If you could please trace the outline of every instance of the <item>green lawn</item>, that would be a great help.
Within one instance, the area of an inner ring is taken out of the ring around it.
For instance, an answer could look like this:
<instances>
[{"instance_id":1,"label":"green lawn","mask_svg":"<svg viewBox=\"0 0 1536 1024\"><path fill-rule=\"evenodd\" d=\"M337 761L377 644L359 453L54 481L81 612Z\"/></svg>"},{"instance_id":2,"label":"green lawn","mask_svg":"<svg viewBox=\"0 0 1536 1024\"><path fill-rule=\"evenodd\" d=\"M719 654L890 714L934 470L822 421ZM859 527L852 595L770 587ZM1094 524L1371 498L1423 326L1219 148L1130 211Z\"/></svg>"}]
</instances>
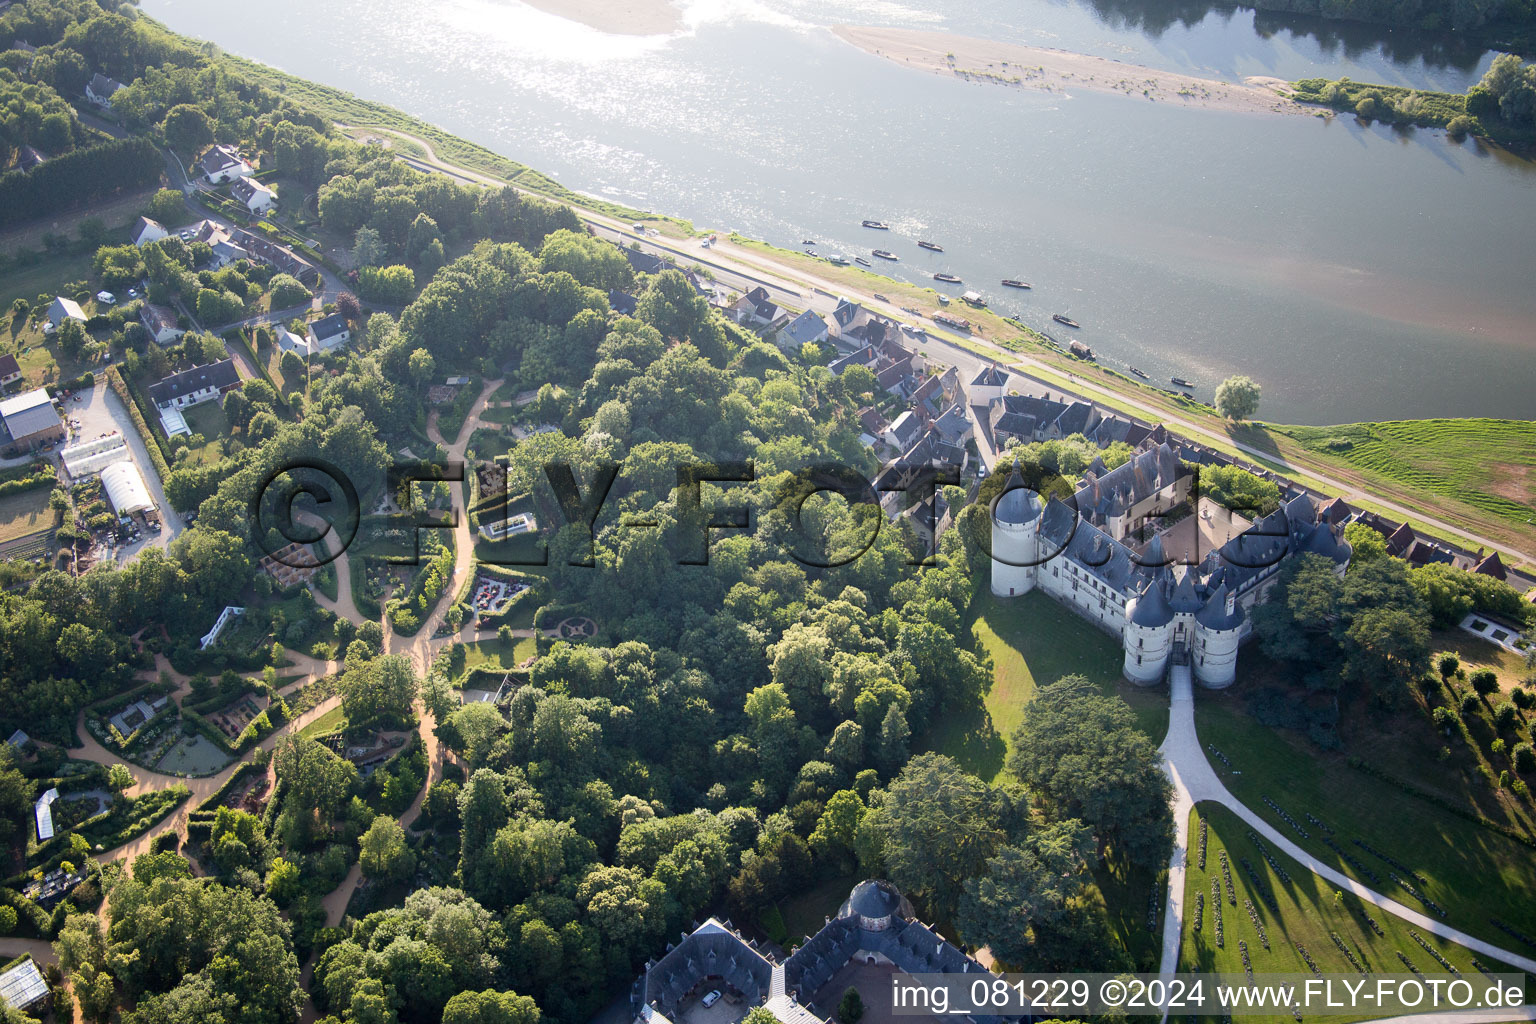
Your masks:
<instances>
[{"instance_id":1,"label":"green lawn","mask_svg":"<svg viewBox=\"0 0 1536 1024\"><path fill-rule=\"evenodd\" d=\"M1239 940L1247 943L1252 969L1257 973L1310 974L1309 965L1297 949L1299 944L1323 973L1354 977L1358 972L1332 939L1335 934L1354 954L1360 966L1374 974L1397 974L1409 972L1396 953L1401 952L1428 977L1450 977L1445 968L1412 937L1415 931L1468 979L1476 979L1477 966L1473 954L1366 904L1348 893L1335 900L1335 888L1265 842L1270 854L1290 878L1283 881L1249 836L1250 828L1224 807L1203 803L1191 814L1189 864L1186 876L1185 915L1179 970L1241 975L1244 970ZM1217 946L1211 880L1221 883L1222 947ZM1244 858L1253 866L1265 890L1273 895L1278 910L1270 909L1243 866ZM1220 858L1223 849L1227 853L1237 906L1227 900ZM1199 864L1198 820L1204 814L1209 827L1204 870ZM1244 901L1251 899L1271 948L1266 951ZM1243 1017L1256 1023L1288 1024L1290 1016ZM1482 957L1483 968L1501 973L1509 968ZM1196 913L1196 894L1203 894L1203 907ZM1373 917L1382 934L1371 928L1366 916ZM1317 1015L1308 1019L1346 1019ZM1356 1013L1347 1020L1372 1016Z\"/></svg>"},{"instance_id":2,"label":"green lawn","mask_svg":"<svg viewBox=\"0 0 1536 1024\"><path fill-rule=\"evenodd\" d=\"M1314 455L1352 467L1368 483L1390 483L1432 493L1448 502L1470 506L1478 512L1524 529L1536 503L1536 421L1467 418L1359 423L1321 427L1266 425L1266 429L1293 439Z\"/></svg>"},{"instance_id":3,"label":"green lawn","mask_svg":"<svg viewBox=\"0 0 1536 1024\"><path fill-rule=\"evenodd\" d=\"M498 639L476 641L463 644L466 656L463 669L456 677L460 682L470 672L482 666L494 669L512 669L528 658L536 654L536 639L529 638L517 638L510 652Z\"/></svg>"},{"instance_id":4,"label":"green lawn","mask_svg":"<svg viewBox=\"0 0 1536 1024\"><path fill-rule=\"evenodd\" d=\"M1366 759L1413 785L1518 827L1521 820L1477 773L1465 770L1457 756L1440 762L1436 754L1444 740L1420 713L1379 718L1364 725L1353 724L1354 716L1372 714L1364 710L1346 711L1343 751L1319 752L1299 733L1265 727L1246 712L1242 693L1216 695L1200 692L1196 704L1197 727L1202 742L1220 750L1232 764L1231 770L1213 757L1212 764L1234 795L1314 856L1404 904L1419 907L1418 901L1390 879L1390 872L1403 873L1354 844L1356 837L1403 863L1426 879L1420 890L1447 910L1449 924L1504 947L1515 941L1489 923L1495 917L1528 934L1536 934L1536 850L1349 766L1350 754ZM1309 812L1337 831L1333 841L1377 876L1371 880L1323 843L1324 832L1306 818ZM1264 796L1275 801L1310 834L1305 839L1264 803Z\"/></svg>"},{"instance_id":5,"label":"green lawn","mask_svg":"<svg viewBox=\"0 0 1536 1024\"><path fill-rule=\"evenodd\" d=\"M223 443L230 433L229 422L220 402L210 401L185 409L183 414L192 433L204 437L204 444L191 450L187 461L196 464L211 464L223 458Z\"/></svg>"},{"instance_id":6,"label":"green lawn","mask_svg":"<svg viewBox=\"0 0 1536 1024\"><path fill-rule=\"evenodd\" d=\"M6 542L51 529L53 525L53 515L49 507L51 488L41 487L36 489L0 498L0 542Z\"/></svg>"},{"instance_id":7,"label":"green lawn","mask_svg":"<svg viewBox=\"0 0 1536 1024\"><path fill-rule=\"evenodd\" d=\"M24 298L31 302L42 294L55 295L64 283L93 278L92 264L93 252L76 255L47 257L32 265L9 270L0 276L0 308L4 309L8 318L10 305L16 297Z\"/></svg>"},{"instance_id":8,"label":"green lawn","mask_svg":"<svg viewBox=\"0 0 1536 1024\"><path fill-rule=\"evenodd\" d=\"M985 699L985 715L949 712L934 725L926 737L927 747L953 756L969 771L991 781L1002 772L1008 738L1022 721L1024 707L1040 682L1049 682L1071 673L1083 674L1107 694L1118 694L1131 705L1143 730L1159 743L1167 729L1167 698L1164 686L1143 690L1124 681L1121 672L1123 654L1119 642L1048 597L1038 592L1003 601L986 592L972 601L970 627L978 653L991 656L995 670L994 684Z\"/></svg>"},{"instance_id":9,"label":"green lawn","mask_svg":"<svg viewBox=\"0 0 1536 1024\"><path fill-rule=\"evenodd\" d=\"M300 730L300 736L311 737L332 733L342 729L347 722L343 708L339 706L323 714Z\"/></svg>"}]
</instances>

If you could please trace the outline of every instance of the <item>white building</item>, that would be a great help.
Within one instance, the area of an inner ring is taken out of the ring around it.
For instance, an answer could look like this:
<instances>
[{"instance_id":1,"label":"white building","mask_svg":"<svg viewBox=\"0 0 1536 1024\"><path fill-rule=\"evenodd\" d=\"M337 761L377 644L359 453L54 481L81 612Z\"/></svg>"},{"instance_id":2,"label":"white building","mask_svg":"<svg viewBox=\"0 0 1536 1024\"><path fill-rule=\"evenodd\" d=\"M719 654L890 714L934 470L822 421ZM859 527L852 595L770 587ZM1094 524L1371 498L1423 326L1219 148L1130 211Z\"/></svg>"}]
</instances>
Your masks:
<instances>
[{"instance_id":1,"label":"white building","mask_svg":"<svg viewBox=\"0 0 1536 1024\"><path fill-rule=\"evenodd\" d=\"M148 397L159 410L181 410L218 398L224 393L239 385L240 379L232 357L220 361L196 367L168 376L148 389Z\"/></svg>"},{"instance_id":2,"label":"white building","mask_svg":"<svg viewBox=\"0 0 1536 1024\"><path fill-rule=\"evenodd\" d=\"M276 192L252 177L245 177L235 180L230 187L231 196L255 214L265 214L275 206L277 199Z\"/></svg>"},{"instance_id":3,"label":"white building","mask_svg":"<svg viewBox=\"0 0 1536 1024\"><path fill-rule=\"evenodd\" d=\"M112 104L112 99L115 94L125 88L124 84L100 73L95 73L85 87L85 93L88 100L97 105L106 108L110 108Z\"/></svg>"},{"instance_id":4,"label":"white building","mask_svg":"<svg viewBox=\"0 0 1536 1024\"><path fill-rule=\"evenodd\" d=\"M169 232L155 220L141 216L136 223L131 236L134 246L140 247L168 236Z\"/></svg>"},{"instance_id":5,"label":"white building","mask_svg":"<svg viewBox=\"0 0 1536 1024\"><path fill-rule=\"evenodd\" d=\"M72 319L84 323L88 318L78 303L69 297L57 296L51 304L47 315L49 324L56 329L67 319Z\"/></svg>"},{"instance_id":6,"label":"white building","mask_svg":"<svg viewBox=\"0 0 1536 1024\"><path fill-rule=\"evenodd\" d=\"M237 148L223 145L217 145L210 148L198 161L197 168L210 184L220 184L253 174L253 166L243 158Z\"/></svg>"},{"instance_id":7,"label":"white building","mask_svg":"<svg viewBox=\"0 0 1536 1024\"><path fill-rule=\"evenodd\" d=\"M100 472L115 463L130 460L130 455L122 433L113 432L66 447L60 453L65 468L72 479L82 479Z\"/></svg>"},{"instance_id":8,"label":"white building","mask_svg":"<svg viewBox=\"0 0 1536 1024\"><path fill-rule=\"evenodd\" d=\"M1293 500L1193 564L1174 566L1157 534L1139 552L1130 544L1131 530L1118 537L1113 531L1135 520L1127 511L1141 507L1146 495L1160 493L1180 474L1181 462L1166 443L1139 454L1157 456L1151 460L1134 459L1113 472L1089 469L1071 504L1054 498L1044 505L1014 469L993 509L991 587L993 594L1008 599L1038 589L1122 640L1125 678L1143 686L1160 683L1172 662L1190 664L1196 681L1211 689L1232 684L1240 645L1253 629L1248 612L1268 595L1286 558L1309 553L1330 559L1342 575L1352 554L1339 525L1328 521L1305 494ZM1140 480L1136 485L1121 471L1128 465Z\"/></svg>"},{"instance_id":9,"label":"white building","mask_svg":"<svg viewBox=\"0 0 1536 1024\"><path fill-rule=\"evenodd\" d=\"M342 346L350 342L350 330L347 320L339 314L332 314L308 324L307 335L314 351L323 351Z\"/></svg>"},{"instance_id":10,"label":"white building","mask_svg":"<svg viewBox=\"0 0 1536 1024\"><path fill-rule=\"evenodd\" d=\"M143 479L132 461L120 461L109 465L101 471L101 481L109 502L117 515L124 516L153 509L155 506Z\"/></svg>"},{"instance_id":11,"label":"white building","mask_svg":"<svg viewBox=\"0 0 1536 1024\"><path fill-rule=\"evenodd\" d=\"M186 332L179 325L179 318L175 310L167 306L146 302L141 305L140 320L156 344L165 345L174 341Z\"/></svg>"},{"instance_id":12,"label":"white building","mask_svg":"<svg viewBox=\"0 0 1536 1024\"><path fill-rule=\"evenodd\" d=\"M200 639L200 650L205 650L214 644L232 619L245 614L246 608L239 606L226 606L222 612L211 630Z\"/></svg>"},{"instance_id":13,"label":"white building","mask_svg":"<svg viewBox=\"0 0 1536 1024\"><path fill-rule=\"evenodd\" d=\"M56 788L51 788L38 798L35 804L35 816L37 835L39 843L45 842L52 839L55 833L51 809L53 803L58 800L60 794Z\"/></svg>"},{"instance_id":14,"label":"white building","mask_svg":"<svg viewBox=\"0 0 1536 1024\"><path fill-rule=\"evenodd\" d=\"M1008 373L1000 369L995 362L988 367L983 368L971 382L969 388L969 404L975 406L988 406L994 401L1001 399L1006 392L1008 377Z\"/></svg>"}]
</instances>

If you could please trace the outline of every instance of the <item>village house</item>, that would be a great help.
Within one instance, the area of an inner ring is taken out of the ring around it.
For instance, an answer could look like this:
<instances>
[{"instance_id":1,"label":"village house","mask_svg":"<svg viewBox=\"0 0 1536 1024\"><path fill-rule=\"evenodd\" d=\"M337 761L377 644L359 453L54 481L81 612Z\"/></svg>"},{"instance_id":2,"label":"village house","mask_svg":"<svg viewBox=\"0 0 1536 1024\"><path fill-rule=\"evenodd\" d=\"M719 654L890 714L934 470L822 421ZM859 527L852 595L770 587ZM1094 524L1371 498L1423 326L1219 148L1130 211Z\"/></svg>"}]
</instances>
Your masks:
<instances>
[{"instance_id":1,"label":"village house","mask_svg":"<svg viewBox=\"0 0 1536 1024\"><path fill-rule=\"evenodd\" d=\"M95 73L85 87L85 95L89 101L104 108L111 108L113 95L125 88L124 84L100 73Z\"/></svg>"},{"instance_id":2,"label":"village house","mask_svg":"<svg viewBox=\"0 0 1536 1024\"><path fill-rule=\"evenodd\" d=\"M0 420L8 436L4 449L9 457L30 452L63 439L66 432L62 418L45 388L38 388L0 402Z\"/></svg>"},{"instance_id":3,"label":"village house","mask_svg":"<svg viewBox=\"0 0 1536 1024\"><path fill-rule=\"evenodd\" d=\"M243 158L238 149L224 145L215 145L205 152L197 163L196 167L210 184L222 184L252 174L254 169L250 163Z\"/></svg>"},{"instance_id":4,"label":"village house","mask_svg":"<svg viewBox=\"0 0 1536 1024\"><path fill-rule=\"evenodd\" d=\"M141 305L140 320L154 342L162 346L174 341L186 332L179 325L179 319L176 311L168 306L147 302Z\"/></svg>"},{"instance_id":5,"label":"village house","mask_svg":"<svg viewBox=\"0 0 1536 1024\"><path fill-rule=\"evenodd\" d=\"M230 186L231 196L253 213L259 215L269 213L276 204L277 196L275 191L252 177L246 177L235 180Z\"/></svg>"},{"instance_id":6,"label":"village house","mask_svg":"<svg viewBox=\"0 0 1536 1024\"><path fill-rule=\"evenodd\" d=\"M22 371L18 361L14 355L8 353L0 356L0 387L6 387L22 379Z\"/></svg>"},{"instance_id":7,"label":"village house","mask_svg":"<svg viewBox=\"0 0 1536 1024\"><path fill-rule=\"evenodd\" d=\"M57 329L67 319L72 319L84 323L87 317L80 305L71 298L59 296L52 301L47 314L47 321L50 327Z\"/></svg>"},{"instance_id":8,"label":"village house","mask_svg":"<svg viewBox=\"0 0 1536 1024\"><path fill-rule=\"evenodd\" d=\"M730 306L727 312L737 324L764 332L777 329L789 321L788 313L771 300L766 289L760 286L751 289Z\"/></svg>"},{"instance_id":9,"label":"village house","mask_svg":"<svg viewBox=\"0 0 1536 1024\"><path fill-rule=\"evenodd\" d=\"M994 361L990 366L983 368L971 381L969 387L969 405L988 407L994 402L1002 399L1006 392L1009 373L999 368Z\"/></svg>"},{"instance_id":10,"label":"village house","mask_svg":"<svg viewBox=\"0 0 1536 1024\"><path fill-rule=\"evenodd\" d=\"M216 400L239 385L240 379L232 357L195 367L170 375L147 389L147 395L161 413L163 421L167 412L179 414L174 419L180 419L180 412L190 407L209 401Z\"/></svg>"},{"instance_id":11,"label":"village house","mask_svg":"<svg viewBox=\"0 0 1536 1024\"><path fill-rule=\"evenodd\" d=\"M339 314L332 314L308 324L307 335L313 351L317 352L329 350L347 344L350 340L350 328L346 319Z\"/></svg>"},{"instance_id":12,"label":"village house","mask_svg":"<svg viewBox=\"0 0 1536 1024\"><path fill-rule=\"evenodd\" d=\"M825 319L807 309L781 328L778 335L777 342L780 347L796 353L806 344L818 344L826 341L828 337L828 329ZM834 373L841 372L835 369Z\"/></svg>"},{"instance_id":13,"label":"village house","mask_svg":"<svg viewBox=\"0 0 1536 1024\"><path fill-rule=\"evenodd\" d=\"M136 247L140 247L168 236L169 232L158 222L141 215L136 222L131 234L132 242Z\"/></svg>"},{"instance_id":14,"label":"village house","mask_svg":"<svg viewBox=\"0 0 1536 1024\"><path fill-rule=\"evenodd\" d=\"M904 452L915 442L922 432L922 422L912 411L908 410L903 412L885 428L882 438L886 443L899 451Z\"/></svg>"}]
</instances>

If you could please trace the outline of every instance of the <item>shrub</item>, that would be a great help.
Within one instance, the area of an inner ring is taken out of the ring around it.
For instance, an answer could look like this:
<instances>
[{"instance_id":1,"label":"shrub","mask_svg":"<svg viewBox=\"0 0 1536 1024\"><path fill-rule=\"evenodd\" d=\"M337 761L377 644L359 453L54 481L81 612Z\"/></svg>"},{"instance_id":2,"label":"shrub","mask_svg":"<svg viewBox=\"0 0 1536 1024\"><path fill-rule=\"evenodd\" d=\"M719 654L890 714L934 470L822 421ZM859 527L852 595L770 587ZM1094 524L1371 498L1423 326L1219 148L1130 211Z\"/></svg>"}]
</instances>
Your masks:
<instances>
[{"instance_id":1,"label":"shrub","mask_svg":"<svg viewBox=\"0 0 1536 1024\"><path fill-rule=\"evenodd\" d=\"M1536 752L1529 743L1521 743L1514 748L1512 760L1515 770L1523 774L1529 774L1536 773Z\"/></svg>"},{"instance_id":2,"label":"shrub","mask_svg":"<svg viewBox=\"0 0 1536 1024\"><path fill-rule=\"evenodd\" d=\"M1486 696L1497 691L1499 687L1497 676L1492 670L1484 669L1473 673L1470 678L1470 684L1478 694Z\"/></svg>"},{"instance_id":3,"label":"shrub","mask_svg":"<svg viewBox=\"0 0 1536 1024\"><path fill-rule=\"evenodd\" d=\"M1436 661L1436 667L1442 679L1448 678L1456 672L1460 666L1459 657L1453 653L1447 652L1441 654Z\"/></svg>"},{"instance_id":4,"label":"shrub","mask_svg":"<svg viewBox=\"0 0 1536 1024\"><path fill-rule=\"evenodd\" d=\"M1459 115L1451 119L1447 126L1448 133L1451 137L1459 140L1476 131L1478 125L1474 119L1466 115Z\"/></svg>"},{"instance_id":5,"label":"shrub","mask_svg":"<svg viewBox=\"0 0 1536 1024\"><path fill-rule=\"evenodd\" d=\"M1362 98L1356 103L1355 111L1361 118L1373 118L1377 116L1379 112L1379 105L1374 97L1367 96Z\"/></svg>"},{"instance_id":6,"label":"shrub","mask_svg":"<svg viewBox=\"0 0 1536 1024\"><path fill-rule=\"evenodd\" d=\"M1460 702L1460 710L1464 717L1475 714L1479 708L1480 702L1479 698L1471 693L1463 696Z\"/></svg>"},{"instance_id":7,"label":"shrub","mask_svg":"<svg viewBox=\"0 0 1536 1024\"><path fill-rule=\"evenodd\" d=\"M1508 701L1502 702L1495 708L1494 715L1495 724L1501 730L1508 730L1514 727L1518 720L1518 713L1514 704Z\"/></svg>"},{"instance_id":8,"label":"shrub","mask_svg":"<svg viewBox=\"0 0 1536 1024\"><path fill-rule=\"evenodd\" d=\"M1522 688L1517 688L1511 692L1511 700L1516 707L1522 710L1530 710L1536 703L1536 698L1529 690Z\"/></svg>"}]
</instances>

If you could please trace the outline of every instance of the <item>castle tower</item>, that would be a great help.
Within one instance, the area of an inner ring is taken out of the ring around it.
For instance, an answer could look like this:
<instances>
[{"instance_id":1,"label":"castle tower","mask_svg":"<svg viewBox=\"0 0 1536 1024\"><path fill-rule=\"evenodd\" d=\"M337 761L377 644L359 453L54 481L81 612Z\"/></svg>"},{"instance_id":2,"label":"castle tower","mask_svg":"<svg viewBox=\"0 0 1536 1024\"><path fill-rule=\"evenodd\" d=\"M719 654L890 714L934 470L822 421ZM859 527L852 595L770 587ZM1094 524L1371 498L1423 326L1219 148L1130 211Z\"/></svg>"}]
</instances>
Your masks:
<instances>
[{"instance_id":1,"label":"castle tower","mask_svg":"<svg viewBox=\"0 0 1536 1024\"><path fill-rule=\"evenodd\" d=\"M1203 685L1212 689L1221 689L1231 685L1235 680L1235 670L1240 639L1245 618L1243 610L1236 602L1236 595L1222 583L1216 589L1196 617L1195 640L1192 659L1194 676Z\"/></svg>"},{"instance_id":2,"label":"castle tower","mask_svg":"<svg viewBox=\"0 0 1536 1024\"><path fill-rule=\"evenodd\" d=\"M1038 579L1039 545L1038 531L1042 506L1037 495L1025 485L1016 465L992 511L992 542L991 588L994 595L1001 597L1017 596L1033 590Z\"/></svg>"},{"instance_id":3,"label":"castle tower","mask_svg":"<svg viewBox=\"0 0 1536 1024\"><path fill-rule=\"evenodd\" d=\"M1139 685L1152 685L1161 681L1165 673L1170 652L1174 613L1163 592L1163 583L1153 579L1140 594L1126 605L1126 623L1122 635L1125 653L1123 673L1127 679Z\"/></svg>"}]
</instances>

